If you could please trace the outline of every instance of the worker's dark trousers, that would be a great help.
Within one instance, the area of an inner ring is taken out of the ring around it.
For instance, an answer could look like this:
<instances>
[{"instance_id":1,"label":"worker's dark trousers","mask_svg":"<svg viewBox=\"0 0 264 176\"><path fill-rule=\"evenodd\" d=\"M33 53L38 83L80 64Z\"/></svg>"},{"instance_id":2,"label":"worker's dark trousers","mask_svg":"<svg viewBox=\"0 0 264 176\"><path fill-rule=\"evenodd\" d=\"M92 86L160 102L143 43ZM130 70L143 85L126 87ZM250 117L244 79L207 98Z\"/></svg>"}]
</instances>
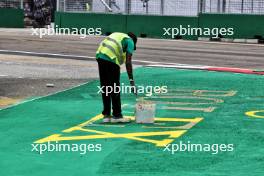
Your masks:
<instances>
[{"instance_id":1,"label":"worker's dark trousers","mask_svg":"<svg viewBox=\"0 0 264 176\"><path fill-rule=\"evenodd\" d=\"M115 86L120 86L120 67L117 65L111 62L103 60L104 59L97 59L99 70L100 81L101 87L103 91L102 94L103 104L104 108L102 114L105 115L111 115L111 103L112 101L113 115L115 117L122 117L121 108L121 106L120 93L114 93L114 91L113 91L107 95L106 92L106 86L112 86L114 90L114 84L115 82Z\"/></svg>"}]
</instances>

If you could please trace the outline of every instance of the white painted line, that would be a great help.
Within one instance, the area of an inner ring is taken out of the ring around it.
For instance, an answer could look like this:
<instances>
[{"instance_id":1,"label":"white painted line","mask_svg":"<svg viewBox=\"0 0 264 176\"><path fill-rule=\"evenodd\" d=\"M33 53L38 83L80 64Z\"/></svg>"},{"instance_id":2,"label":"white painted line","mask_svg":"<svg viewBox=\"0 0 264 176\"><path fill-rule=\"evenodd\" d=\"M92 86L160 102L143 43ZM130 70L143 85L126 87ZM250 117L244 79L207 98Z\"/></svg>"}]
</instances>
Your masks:
<instances>
[{"instance_id":1,"label":"white painted line","mask_svg":"<svg viewBox=\"0 0 264 176\"><path fill-rule=\"evenodd\" d=\"M144 60L135 60L133 59L132 61L143 63L152 64L164 64L164 62L148 61ZM180 64L178 63L167 63L165 64L171 65Z\"/></svg>"},{"instance_id":2,"label":"white painted line","mask_svg":"<svg viewBox=\"0 0 264 176\"><path fill-rule=\"evenodd\" d=\"M12 50L0 50L0 52L6 53L23 54L29 54L41 56L51 56L66 57L70 57L86 59L95 59L95 57L90 56L74 55L61 54L51 53L34 52L28 51ZM133 61L142 63L153 64L164 64L164 62L147 61L145 60L134 60L133 58ZM180 64L178 63L167 63L165 64L170 64L174 65L175 64Z\"/></svg>"},{"instance_id":3,"label":"white painted line","mask_svg":"<svg viewBox=\"0 0 264 176\"><path fill-rule=\"evenodd\" d=\"M222 42L206 41L190 40L183 40L167 39L161 39L145 38L141 38L139 39L146 40L161 41L165 41L163 40L173 42L192 43L197 43L212 44L227 45L234 45L249 46L255 46L264 47L264 45L251 43L228 43Z\"/></svg>"},{"instance_id":4,"label":"white painted line","mask_svg":"<svg viewBox=\"0 0 264 176\"><path fill-rule=\"evenodd\" d=\"M132 61L146 64L149 64L148 67L158 67L171 68L188 69L200 69L202 70L210 68L212 66L198 65L194 65L175 63L168 63L152 61L140 60L134 60ZM93 59L95 62L95 57L88 56L72 55L59 54L49 53L32 52L26 51L20 51L14 50L16 51L10 50L0 50L0 52L12 53L19 54L28 54L37 55L42 56L40 55L50 56L67 57L72 57L86 59Z\"/></svg>"},{"instance_id":5,"label":"white painted line","mask_svg":"<svg viewBox=\"0 0 264 176\"><path fill-rule=\"evenodd\" d=\"M210 66L206 66L192 65L170 65L159 64L155 65L147 65L147 67L157 67L170 68L174 68L189 69L199 69L204 70L210 68Z\"/></svg>"},{"instance_id":6,"label":"white painted line","mask_svg":"<svg viewBox=\"0 0 264 176\"><path fill-rule=\"evenodd\" d=\"M145 66L152 67L158 67L171 68L188 69L198 69L203 70L208 69L213 67L215 66L197 65L182 64L176 63L168 63L151 61L141 60L134 60L132 61L143 63L150 64ZM18 53L27 54L31 54L41 56L41 55L50 56L55 56L68 57L72 57L86 59L93 59L95 62L95 57L88 56L72 55L59 54L49 53L32 52L26 51L22 51L4 50L0 50L0 52L13 53L20 54Z\"/></svg>"},{"instance_id":7,"label":"white painted line","mask_svg":"<svg viewBox=\"0 0 264 176\"><path fill-rule=\"evenodd\" d=\"M31 54L38 55L42 56L40 55L56 56L67 57L71 57L89 59L94 59L95 57L84 56L74 55L61 54L49 53L32 52L28 51L11 50L10 50L0 50L0 52L8 53L21 54Z\"/></svg>"},{"instance_id":8,"label":"white painted line","mask_svg":"<svg viewBox=\"0 0 264 176\"><path fill-rule=\"evenodd\" d=\"M236 43L246 43L246 39L234 39L233 42Z\"/></svg>"},{"instance_id":9,"label":"white painted line","mask_svg":"<svg viewBox=\"0 0 264 176\"><path fill-rule=\"evenodd\" d=\"M259 40L258 42L258 39L246 39L246 43L254 44L258 44Z\"/></svg>"}]
</instances>

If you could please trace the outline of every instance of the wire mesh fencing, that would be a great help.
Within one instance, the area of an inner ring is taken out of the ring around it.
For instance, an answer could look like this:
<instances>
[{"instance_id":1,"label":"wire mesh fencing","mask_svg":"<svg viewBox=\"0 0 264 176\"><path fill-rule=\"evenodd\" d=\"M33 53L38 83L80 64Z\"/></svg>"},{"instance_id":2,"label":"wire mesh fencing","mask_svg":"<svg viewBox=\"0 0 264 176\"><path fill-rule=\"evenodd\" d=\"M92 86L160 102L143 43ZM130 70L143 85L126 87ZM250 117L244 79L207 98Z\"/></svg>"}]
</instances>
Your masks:
<instances>
[{"instance_id":1,"label":"wire mesh fencing","mask_svg":"<svg viewBox=\"0 0 264 176\"><path fill-rule=\"evenodd\" d=\"M234 13L239 14L264 14L264 0L0 0L0 8L12 8L31 9L41 3L52 2L56 4L57 11L66 12L78 12L111 13L132 14L155 15L183 16L196 16L200 13L225 13L230 14Z\"/></svg>"},{"instance_id":2,"label":"wire mesh fencing","mask_svg":"<svg viewBox=\"0 0 264 176\"><path fill-rule=\"evenodd\" d=\"M58 0L58 11L69 12L80 12L113 13L134 14L157 15L183 16L196 16L200 13L230 13L253 14L264 14L264 0Z\"/></svg>"},{"instance_id":3,"label":"wire mesh fencing","mask_svg":"<svg viewBox=\"0 0 264 176\"><path fill-rule=\"evenodd\" d=\"M201 0L201 12L204 13L222 13L233 14L231 13L240 14L264 14L264 0Z\"/></svg>"},{"instance_id":4,"label":"wire mesh fencing","mask_svg":"<svg viewBox=\"0 0 264 176\"><path fill-rule=\"evenodd\" d=\"M178 15L191 16L195 16L198 14L199 0L58 0L58 4L57 9L58 11L67 12L84 12L107 13L113 13L132 14L155 15L171 15L175 16Z\"/></svg>"},{"instance_id":5,"label":"wire mesh fencing","mask_svg":"<svg viewBox=\"0 0 264 176\"><path fill-rule=\"evenodd\" d=\"M20 9L24 10L24 21L26 26L44 26L50 24L54 17L54 12L56 8L56 0L0 0L0 8L11 8Z\"/></svg>"},{"instance_id":6,"label":"wire mesh fencing","mask_svg":"<svg viewBox=\"0 0 264 176\"><path fill-rule=\"evenodd\" d=\"M21 0L0 0L0 8L10 8L23 9L23 1Z\"/></svg>"}]
</instances>

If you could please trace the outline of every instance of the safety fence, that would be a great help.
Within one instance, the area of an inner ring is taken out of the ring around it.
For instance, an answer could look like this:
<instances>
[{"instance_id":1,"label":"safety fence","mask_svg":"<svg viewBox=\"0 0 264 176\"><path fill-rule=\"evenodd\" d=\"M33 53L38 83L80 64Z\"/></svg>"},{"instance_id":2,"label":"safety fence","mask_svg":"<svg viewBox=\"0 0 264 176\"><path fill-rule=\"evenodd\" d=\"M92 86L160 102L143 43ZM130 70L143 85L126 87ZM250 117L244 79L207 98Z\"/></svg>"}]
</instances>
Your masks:
<instances>
[{"instance_id":1,"label":"safety fence","mask_svg":"<svg viewBox=\"0 0 264 176\"><path fill-rule=\"evenodd\" d=\"M230 36L230 38L257 38L264 37L264 0L57 0L57 18L56 23L61 27L101 27L103 34L106 34L117 31L126 32L131 31L135 32L138 36L142 36L160 38L169 38L172 36L163 36L164 29L172 28L173 27L178 28L181 26L196 28L211 28L209 29L227 27L234 28L234 35ZM196 40L199 37L204 37L201 35L186 35L182 36L178 36L175 38L192 39Z\"/></svg>"},{"instance_id":2,"label":"safety fence","mask_svg":"<svg viewBox=\"0 0 264 176\"><path fill-rule=\"evenodd\" d=\"M0 8L12 8L19 9L23 9L23 0L0 0Z\"/></svg>"},{"instance_id":3,"label":"safety fence","mask_svg":"<svg viewBox=\"0 0 264 176\"><path fill-rule=\"evenodd\" d=\"M64 12L79 12L112 13L133 14L156 15L181 16L196 16L200 13L225 13L252 14L264 14L264 0L57 0L57 11Z\"/></svg>"},{"instance_id":4,"label":"safety fence","mask_svg":"<svg viewBox=\"0 0 264 176\"><path fill-rule=\"evenodd\" d=\"M3 9L20 9L24 11L24 21L26 25L31 26L42 27L49 24L53 21L53 15L56 9L56 4L57 0L0 0L0 10ZM12 11L10 10L4 10L7 11ZM9 16L11 15L13 14L9 14Z\"/></svg>"},{"instance_id":5,"label":"safety fence","mask_svg":"<svg viewBox=\"0 0 264 176\"><path fill-rule=\"evenodd\" d=\"M264 0L0 0L0 8L9 8L24 9L25 17L34 18L46 18L45 21L50 21L50 18L52 18L52 13L56 10L60 12L102 13L125 14L158 15L165 16L196 16L200 13L209 13L242 14L264 14Z\"/></svg>"},{"instance_id":6,"label":"safety fence","mask_svg":"<svg viewBox=\"0 0 264 176\"><path fill-rule=\"evenodd\" d=\"M157 15L181 15L192 16L197 15L198 5L199 0L58 0L57 11L64 12L80 12L111 13L134 14Z\"/></svg>"},{"instance_id":7,"label":"safety fence","mask_svg":"<svg viewBox=\"0 0 264 176\"><path fill-rule=\"evenodd\" d=\"M200 0L200 8L202 13L216 13L235 14L264 14L264 0Z\"/></svg>"}]
</instances>

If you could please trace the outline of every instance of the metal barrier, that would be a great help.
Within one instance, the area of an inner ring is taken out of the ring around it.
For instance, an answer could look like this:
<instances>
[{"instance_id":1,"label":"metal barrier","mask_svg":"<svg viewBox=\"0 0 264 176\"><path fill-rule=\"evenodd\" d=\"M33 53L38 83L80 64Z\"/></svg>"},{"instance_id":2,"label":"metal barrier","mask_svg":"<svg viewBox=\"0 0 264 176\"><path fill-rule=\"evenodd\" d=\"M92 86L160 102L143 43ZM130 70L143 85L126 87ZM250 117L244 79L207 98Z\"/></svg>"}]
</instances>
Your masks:
<instances>
[{"instance_id":1,"label":"metal barrier","mask_svg":"<svg viewBox=\"0 0 264 176\"><path fill-rule=\"evenodd\" d=\"M200 13L219 13L234 14L232 13L241 14L264 14L264 0L57 0L57 11L64 12L84 12L107 13L137 14L156 15L183 16L196 16ZM30 4L34 4L44 1L52 1L50 0L0 0L0 8L19 8L23 9Z\"/></svg>"},{"instance_id":2,"label":"metal barrier","mask_svg":"<svg viewBox=\"0 0 264 176\"><path fill-rule=\"evenodd\" d=\"M23 9L23 0L0 0L0 8L10 8Z\"/></svg>"},{"instance_id":3,"label":"metal barrier","mask_svg":"<svg viewBox=\"0 0 264 176\"><path fill-rule=\"evenodd\" d=\"M196 16L200 13L224 13L231 14L235 13L240 14L264 14L264 0L57 0L57 11L64 12L84 12L107 13L137 14L154 15L159 15L182 16ZM23 9L30 4L34 4L39 2L43 0L0 0L0 8L18 8Z\"/></svg>"},{"instance_id":4,"label":"metal barrier","mask_svg":"<svg viewBox=\"0 0 264 176\"><path fill-rule=\"evenodd\" d=\"M57 11L66 12L80 12L111 13L134 14L159 15L182 16L196 16L200 13L227 13L250 14L264 14L264 0L57 0Z\"/></svg>"},{"instance_id":5,"label":"metal barrier","mask_svg":"<svg viewBox=\"0 0 264 176\"><path fill-rule=\"evenodd\" d=\"M200 5L202 14L203 13L218 13L235 14L264 14L264 0L200 0L201 4Z\"/></svg>"},{"instance_id":6,"label":"metal barrier","mask_svg":"<svg viewBox=\"0 0 264 176\"><path fill-rule=\"evenodd\" d=\"M199 0L57 0L57 11L66 12L80 12L111 13L134 14L159 15L185 16L195 16L198 14Z\"/></svg>"}]
</instances>

